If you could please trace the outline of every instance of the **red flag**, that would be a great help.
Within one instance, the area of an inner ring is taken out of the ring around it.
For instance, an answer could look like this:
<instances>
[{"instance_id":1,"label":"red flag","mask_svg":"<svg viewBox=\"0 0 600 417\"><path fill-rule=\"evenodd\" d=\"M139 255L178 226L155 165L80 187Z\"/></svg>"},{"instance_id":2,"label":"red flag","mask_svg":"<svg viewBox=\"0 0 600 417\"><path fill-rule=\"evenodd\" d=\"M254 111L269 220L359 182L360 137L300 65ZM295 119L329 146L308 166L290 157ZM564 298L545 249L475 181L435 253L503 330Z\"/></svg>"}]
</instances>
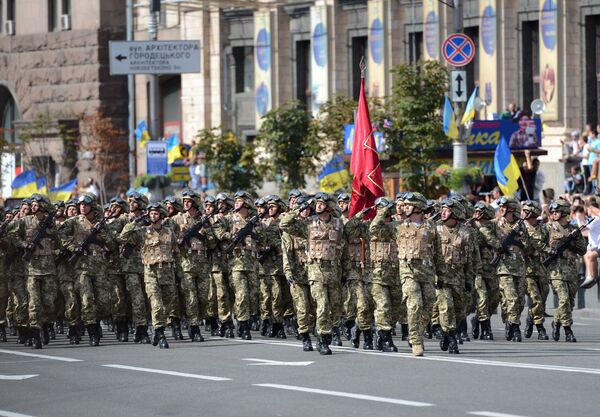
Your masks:
<instances>
[{"instance_id":1,"label":"red flag","mask_svg":"<svg viewBox=\"0 0 600 417\"><path fill-rule=\"evenodd\" d=\"M364 76L361 80L361 86L358 106L355 123L355 133L352 154L351 158L350 169L354 176L352 186L352 194L349 215L350 218L365 208L373 206L376 199L384 195L382 171L377 152L374 136L375 129L372 126L365 94L364 89ZM365 218L366 220L375 216L375 211L371 211Z\"/></svg>"}]
</instances>

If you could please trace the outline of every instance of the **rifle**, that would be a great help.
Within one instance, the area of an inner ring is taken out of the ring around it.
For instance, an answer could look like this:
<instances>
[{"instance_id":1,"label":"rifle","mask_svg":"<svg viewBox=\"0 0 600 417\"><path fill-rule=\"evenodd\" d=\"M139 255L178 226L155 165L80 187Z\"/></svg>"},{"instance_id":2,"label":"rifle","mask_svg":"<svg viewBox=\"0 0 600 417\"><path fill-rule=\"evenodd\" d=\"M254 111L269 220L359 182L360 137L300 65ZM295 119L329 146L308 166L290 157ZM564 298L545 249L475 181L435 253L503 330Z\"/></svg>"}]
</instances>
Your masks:
<instances>
[{"instance_id":1,"label":"rifle","mask_svg":"<svg viewBox=\"0 0 600 417\"><path fill-rule=\"evenodd\" d=\"M441 211L439 211L436 213L427 220L429 220L433 222L437 220L437 218L441 215Z\"/></svg>"},{"instance_id":2,"label":"rifle","mask_svg":"<svg viewBox=\"0 0 600 417\"><path fill-rule=\"evenodd\" d=\"M593 221L596 219L592 218L578 228L567 235L567 236L560 240L556 247L551 254L542 261L543 267L548 267L551 263L559 257L562 256L565 250L570 249L570 245L576 238L579 233Z\"/></svg>"},{"instance_id":3,"label":"rifle","mask_svg":"<svg viewBox=\"0 0 600 417\"><path fill-rule=\"evenodd\" d=\"M28 262L32 259L33 252L37 246L41 243L42 239L47 236L47 229L54 224L54 217L56 212L52 213L49 213L45 219L40 223L35 232L31 240L27 245L24 253L22 257L24 261Z\"/></svg>"},{"instance_id":4,"label":"rifle","mask_svg":"<svg viewBox=\"0 0 600 417\"><path fill-rule=\"evenodd\" d=\"M507 252L509 247L515 245L518 243L514 238L521 229L525 219L519 219L519 220L504 239L501 244L501 249L499 253L496 253L490 263L491 266L496 267L500 261L502 254Z\"/></svg>"},{"instance_id":5,"label":"rifle","mask_svg":"<svg viewBox=\"0 0 600 417\"><path fill-rule=\"evenodd\" d=\"M190 246L191 239L195 237L199 238L198 233L207 223L214 213L204 216L184 233L182 237L177 241L180 247L186 246Z\"/></svg>"},{"instance_id":6,"label":"rifle","mask_svg":"<svg viewBox=\"0 0 600 417\"><path fill-rule=\"evenodd\" d=\"M253 231L254 226L259 222L259 217L256 215L251 218L243 228L238 231L238 232L231 240L224 249L224 253L228 254L232 252L235 246L247 236L251 236L255 237L256 236Z\"/></svg>"},{"instance_id":7,"label":"rifle","mask_svg":"<svg viewBox=\"0 0 600 417\"><path fill-rule=\"evenodd\" d=\"M56 258L55 256L54 262L57 267L62 261L67 259L70 256L70 252L69 251L65 249L61 249L59 253Z\"/></svg>"},{"instance_id":8,"label":"rifle","mask_svg":"<svg viewBox=\"0 0 600 417\"><path fill-rule=\"evenodd\" d=\"M121 248L120 253L123 258L128 259L129 259L134 249L134 245L130 243L125 243ZM148 214L144 214L142 215L134 218L132 221L137 224L140 223L146 227L149 223Z\"/></svg>"},{"instance_id":9,"label":"rifle","mask_svg":"<svg viewBox=\"0 0 600 417\"><path fill-rule=\"evenodd\" d=\"M68 260L69 265L74 265L77 261L89 247L92 243L98 243L97 236L103 228L108 220L112 218L112 216L103 217L92 229L91 231L78 246Z\"/></svg>"}]
</instances>

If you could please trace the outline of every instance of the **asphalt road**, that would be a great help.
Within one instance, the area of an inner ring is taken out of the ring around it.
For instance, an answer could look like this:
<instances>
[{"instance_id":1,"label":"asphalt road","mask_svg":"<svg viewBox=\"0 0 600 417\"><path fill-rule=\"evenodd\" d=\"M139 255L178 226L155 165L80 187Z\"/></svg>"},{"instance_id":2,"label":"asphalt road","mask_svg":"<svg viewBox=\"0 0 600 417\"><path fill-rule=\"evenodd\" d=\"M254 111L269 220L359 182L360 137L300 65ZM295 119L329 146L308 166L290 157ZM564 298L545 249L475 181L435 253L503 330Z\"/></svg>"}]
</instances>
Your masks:
<instances>
[{"instance_id":1,"label":"asphalt road","mask_svg":"<svg viewBox=\"0 0 600 417\"><path fill-rule=\"evenodd\" d=\"M465 416L474 415L494 417L600 416L600 320L595 318L578 318L573 328L578 340L576 344L539 340L533 338L518 344L501 340L501 322L494 322L496 341L472 341L461 345L461 355L450 355L440 351L437 341L426 341L425 358L413 358L405 341L396 340L400 353L369 352L348 347L334 348L333 356L323 357L316 352L301 352L301 342L294 339L279 340L257 337L251 341L209 338L203 343L170 341L171 349L160 350L151 346L117 343L111 333L106 334L100 347L92 348L86 345L69 346L65 336L60 335L41 351L17 345L13 338L0 346L0 416L14 417L121 416L257 416L303 416L323 415L328 417L369 416Z\"/></svg>"}]
</instances>

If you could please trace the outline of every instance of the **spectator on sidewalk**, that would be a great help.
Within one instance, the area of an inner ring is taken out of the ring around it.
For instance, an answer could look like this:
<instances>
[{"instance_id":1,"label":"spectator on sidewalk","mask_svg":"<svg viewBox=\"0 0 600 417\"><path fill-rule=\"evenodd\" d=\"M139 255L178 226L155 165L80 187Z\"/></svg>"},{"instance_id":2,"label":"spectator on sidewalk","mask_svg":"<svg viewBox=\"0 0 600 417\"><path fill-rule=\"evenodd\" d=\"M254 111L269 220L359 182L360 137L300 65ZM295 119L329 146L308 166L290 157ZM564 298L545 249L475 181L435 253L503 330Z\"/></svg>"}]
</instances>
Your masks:
<instances>
[{"instance_id":1,"label":"spectator on sidewalk","mask_svg":"<svg viewBox=\"0 0 600 417\"><path fill-rule=\"evenodd\" d=\"M584 181L583 176L581 173L581 168L575 165L570 167L570 176L566 179L564 188L565 192L571 195L575 193L582 193L584 188Z\"/></svg>"}]
</instances>

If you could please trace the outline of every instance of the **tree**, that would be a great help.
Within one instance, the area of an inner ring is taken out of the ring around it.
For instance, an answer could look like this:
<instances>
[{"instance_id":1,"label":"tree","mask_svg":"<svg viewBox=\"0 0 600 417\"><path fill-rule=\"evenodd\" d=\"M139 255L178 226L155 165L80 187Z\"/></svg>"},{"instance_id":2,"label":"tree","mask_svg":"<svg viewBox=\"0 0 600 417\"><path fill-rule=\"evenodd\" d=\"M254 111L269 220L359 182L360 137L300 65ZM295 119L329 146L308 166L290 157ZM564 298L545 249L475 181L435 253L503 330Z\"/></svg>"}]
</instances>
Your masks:
<instances>
[{"instance_id":1,"label":"tree","mask_svg":"<svg viewBox=\"0 0 600 417\"><path fill-rule=\"evenodd\" d=\"M436 61L424 61L414 66L407 64L398 66L393 69L394 81L388 107L389 116L391 123L385 130L389 156L396 162L394 168L400 171L400 175L408 188L431 194L436 186L436 180L431 174L431 166L434 161L437 149L450 144L442 129L442 116L440 110L443 106L444 96L448 89L448 74L446 68Z\"/></svg>"},{"instance_id":2,"label":"tree","mask_svg":"<svg viewBox=\"0 0 600 417\"><path fill-rule=\"evenodd\" d=\"M81 143L80 149L84 152L89 152L92 156L91 162L92 168L96 171L98 184L100 192L100 200L103 205L107 200L107 192L115 192L119 187L128 182L127 157L129 151L126 134L123 129L115 125L113 119L109 117L104 117L100 112L83 117L82 124L84 137Z\"/></svg>"},{"instance_id":3,"label":"tree","mask_svg":"<svg viewBox=\"0 0 600 417\"><path fill-rule=\"evenodd\" d=\"M261 179L257 172L255 161L254 147L251 143L243 146L231 132L222 132L218 128L200 130L197 135L198 143L194 150L196 152L201 152L205 154L205 159L210 178L217 188L222 191L229 192L234 192L238 190L251 190L257 188L261 183Z\"/></svg>"},{"instance_id":4,"label":"tree","mask_svg":"<svg viewBox=\"0 0 600 417\"><path fill-rule=\"evenodd\" d=\"M257 138L257 143L269 156L262 161L262 169L269 178L274 179L281 183L282 192L286 192L293 188L304 188L306 184L305 175L311 175L315 173L316 158L322 150L321 142L314 136L309 134L310 130L311 118L300 102L292 102L282 107L268 112L264 117Z\"/></svg>"},{"instance_id":5,"label":"tree","mask_svg":"<svg viewBox=\"0 0 600 417\"><path fill-rule=\"evenodd\" d=\"M338 154L343 152L344 148L344 125L350 124L354 123L354 114L357 107L357 102L351 98L342 95L338 95L325 102L320 108L320 113L313 121L311 128L311 135L321 142L326 149L325 150L333 154Z\"/></svg>"}]
</instances>

